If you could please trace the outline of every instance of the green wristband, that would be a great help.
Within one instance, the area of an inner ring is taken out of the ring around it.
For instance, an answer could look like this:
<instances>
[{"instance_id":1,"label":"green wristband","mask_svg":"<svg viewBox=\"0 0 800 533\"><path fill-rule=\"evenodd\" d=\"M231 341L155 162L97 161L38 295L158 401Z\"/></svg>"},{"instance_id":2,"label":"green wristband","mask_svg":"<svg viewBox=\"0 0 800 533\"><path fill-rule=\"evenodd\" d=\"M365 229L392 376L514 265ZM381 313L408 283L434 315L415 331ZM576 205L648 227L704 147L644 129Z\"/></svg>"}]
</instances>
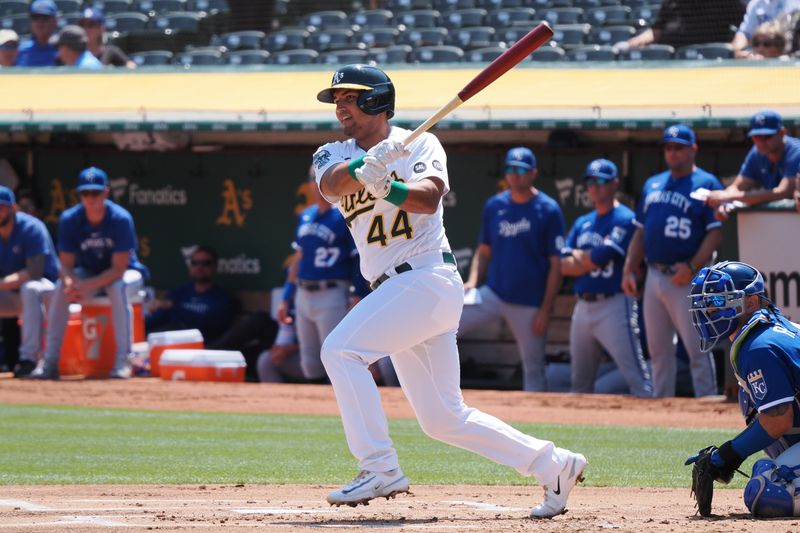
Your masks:
<instances>
[{"instance_id":1,"label":"green wristband","mask_svg":"<svg viewBox=\"0 0 800 533\"><path fill-rule=\"evenodd\" d=\"M354 171L364 165L364 159L365 155L360 157L352 160L348 163L347 168L349 173L353 180L358 181L358 179Z\"/></svg>"},{"instance_id":2,"label":"green wristband","mask_svg":"<svg viewBox=\"0 0 800 533\"><path fill-rule=\"evenodd\" d=\"M389 193L384 199L389 202L399 207L406 199L408 197L409 191L408 186L401 182L393 181L391 184Z\"/></svg>"}]
</instances>

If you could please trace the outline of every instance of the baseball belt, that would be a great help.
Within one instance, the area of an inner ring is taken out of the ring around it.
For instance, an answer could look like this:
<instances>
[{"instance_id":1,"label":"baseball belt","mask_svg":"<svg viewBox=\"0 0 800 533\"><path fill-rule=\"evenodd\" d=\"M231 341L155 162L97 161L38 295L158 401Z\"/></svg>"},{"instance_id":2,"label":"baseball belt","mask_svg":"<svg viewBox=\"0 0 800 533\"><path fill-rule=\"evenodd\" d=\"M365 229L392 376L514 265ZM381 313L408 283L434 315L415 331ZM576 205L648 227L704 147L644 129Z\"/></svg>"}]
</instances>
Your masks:
<instances>
[{"instance_id":1,"label":"baseball belt","mask_svg":"<svg viewBox=\"0 0 800 533\"><path fill-rule=\"evenodd\" d=\"M314 292L322 290L335 288L339 286L345 281L333 280L314 280L316 281L298 279L297 285L301 288L305 290L310 292Z\"/></svg>"},{"instance_id":2,"label":"baseball belt","mask_svg":"<svg viewBox=\"0 0 800 533\"><path fill-rule=\"evenodd\" d=\"M454 254L447 251L441 251L441 258L444 263L458 266ZM384 273L369 285L372 291L376 290L380 285L391 277L389 274ZM399 274L413 270L412 265L407 262L404 262L394 267L395 274Z\"/></svg>"},{"instance_id":3,"label":"baseball belt","mask_svg":"<svg viewBox=\"0 0 800 533\"><path fill-rule=\"evenodd\" d=\"M611 298L620 293L580 293L576 296L581 300L588 302L593 302L600 301Z\"/></svg>"}]
</instances>

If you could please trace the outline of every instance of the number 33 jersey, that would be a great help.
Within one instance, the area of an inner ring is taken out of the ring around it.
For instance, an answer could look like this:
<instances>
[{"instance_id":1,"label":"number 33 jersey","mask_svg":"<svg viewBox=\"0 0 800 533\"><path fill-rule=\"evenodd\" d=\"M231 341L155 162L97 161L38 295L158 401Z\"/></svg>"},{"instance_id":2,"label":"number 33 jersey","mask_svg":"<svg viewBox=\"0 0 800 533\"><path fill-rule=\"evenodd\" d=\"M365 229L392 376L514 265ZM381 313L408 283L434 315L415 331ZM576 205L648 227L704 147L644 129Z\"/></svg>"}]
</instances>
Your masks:
<instances>
[{"instance_id":1,"label":"number 33 jersey","mask_svg":"<svg viewBox=\"0 0 800 533\"><path fill-rule=\"evenodd\" d=\"M427 252L450 249L443 225L443 209L441 200L433 214L425 214L408 212L384 200L375 198L362 189L355 193L336 198L326 197L332 204L338 202L338 206L352 234L361 259L360 265L363 276L371 282L386 272L410 258ZM408 147L411 153L387 166L390 175L394 180L411 184L433 176L444 183L444 193L449 192L449 183L446 167L446 155L437 138L432 134L424 133ZM335 165L364 155L365 151L357 145L354 139L322 145L314 154L313 161L317 184L328 169ZM412 132L406 129L391 127L389 139L401 141Z\"/></svg>"}]
</instances>

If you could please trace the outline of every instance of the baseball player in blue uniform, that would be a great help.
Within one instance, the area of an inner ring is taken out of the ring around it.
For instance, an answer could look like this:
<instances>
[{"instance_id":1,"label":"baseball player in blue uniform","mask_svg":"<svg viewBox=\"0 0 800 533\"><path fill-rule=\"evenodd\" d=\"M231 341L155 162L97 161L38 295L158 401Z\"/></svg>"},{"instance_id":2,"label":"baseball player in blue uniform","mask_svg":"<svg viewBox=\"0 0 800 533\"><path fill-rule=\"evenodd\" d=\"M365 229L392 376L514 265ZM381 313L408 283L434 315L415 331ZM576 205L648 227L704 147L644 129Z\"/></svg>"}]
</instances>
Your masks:
<instances>
[{"instance_id":1,"label":"baseball player in blue uniform","mask_svg":"<svg viewBox=\"0 0 800 533\"><path fill-rule=\"evenodd\" d=\"M532 186L537 174L535 155L529 148L517 147L508 151L505 160L505 178L510 188L490 198L485 204L478 248L472 262L470 275L464 290L479 289L475 305L465 305L458 330L463 333L499 315L504 319L515 337L521 356L523 375L523 388L527 391L546 391L545 364L545 342L551 309L561 284L560 253L564 245L564 222L561 208L554 199Z\"/></svg>"},{"instance_id":2,"label":"baseball player in blue uniform","mask_svg":"<svg viewBox=\"0 0 800 533\"><path fill-rule=\"evenodd\" d=\"M713 451L710 460L717 469L715 479L724 483L730 481L734 472L746 458L762 450L769 458L755 461L751 478L745 487L744 500L749 510L757 517L800 516L800 424L800 325L789 321L766 296L763 277L757 269L742 262L724 261L701 270L693 280L689 297L692 322L702 341L702 350L708 351L725 337L731 339L730 359L739 385L740 404L748 426L745 430Z\"/></svg>"},{"instance_id":3,"label":"baseball player in blue uniform","mask_svg":"<svg viewBox=\"0 0 800 533\"><path fill-rule=\"evenodd\" d=\"M132 309L128 302L128 289L123 277L128 268L147 275L147 268L139 262L136 254L137 240L132 217L127 210L109 200L108 176L102 169L90 167L80 172L77 189L81 202L63 212L59 220L58 241L59 257L62 269L49 309L45 356L30 377L41 379L59 379L58 364L69 313L69 303L82 301L102 292L109 298L112 311L112 320L116 344L115 363L111 373L112 378L125 379L131 376L130 357L132 338Z\"/></svg>"},{"instance_id":4,"label":"baseball player in blue uniform","mask_svg":"<svg viewBox=\"0 0 800 533\"><path fill-rule=\"evenodd\" d=\"M753 146L748 153L736 178L724 191L712 191L706 200L709 205L717 210L717 217L724 220L730 208L730 202L737 201L752 205L783 199L792 198L797 178L800 173L800 139L788 136L781 117L777 112L768 110L757 113L752 117L748 134L753 142Z\"/></svg>"},{"instance_id":5,"label":"baseball player in blue uniform","mask_svg":"<svg viewBox=\"0 0 800 533\"><path fill-rule=\"evenodd\" d=\"M619 183L617 166L607 159L596 159L588 165L584 175L584 181L595 208L592 212L578 218L569 232L561 260L561 271L564 276L575 276L574 289L578 299L573 311L570 333L571 387L573 392L593 392L598 367L604 349L614 361L628 385L631 394L643 397L652 396L652 386L641 348L637 319L638 309L636 299L621 292L622 269L628 246L636 228L633 223L635 216L632 210L616 201L615 196Z\"/></svg>"},{"instance_id":6,"label":"baseball player in blue uniform","mask_svg":"<svg viewBox=\"0 0 800 533\"><path fill-rule=\"evenodd\" d=\"M26 377L33 371L40 356L42 329L45 305L49 300L54 288L53 282L57 279L59 268L54 246L48 230L40 220L17 210L15 195L9 188L0 185L0 317L22 317L20 359L14 370L15 377Z\"/></svg>"},{"instance_id":7,"label":"baseball player in blue uniform","mask_svg":"<svg viewBox=\"0 0 800 533\"><path fill-rule=\"evenodd\" d=\"M685 311L685 296L692 277L702 266L708 264L721 241L721 222L714 219L714 211L695 195L698 189L717 190L722 188L717 178L695 165L695 157L698 149L694 131L684 124L666 127L662 139L665 160L668 170L649 178L645 183L634 221L637 229L632 237L624 267L622 286L627 296L637 296L639 289L637 280L641 279L640 264L644 258L648 266L643 298L644 318L648 348L651 358L654 393L657 397L674 396L676 387L676 361L674 336L676 330L687 350L695 395L699 397L717 394L716 375L713 358L699 350L699 340Z\"/></svg>"}]
</instances>

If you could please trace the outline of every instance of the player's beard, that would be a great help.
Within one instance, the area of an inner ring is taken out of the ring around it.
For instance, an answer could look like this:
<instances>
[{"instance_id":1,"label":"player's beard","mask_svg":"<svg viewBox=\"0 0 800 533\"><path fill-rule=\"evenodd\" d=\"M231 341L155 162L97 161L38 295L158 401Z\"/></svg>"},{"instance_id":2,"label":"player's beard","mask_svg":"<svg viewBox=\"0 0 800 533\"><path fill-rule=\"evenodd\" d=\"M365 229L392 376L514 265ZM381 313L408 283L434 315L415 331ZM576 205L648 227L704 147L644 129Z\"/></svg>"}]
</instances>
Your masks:
<instances>
[{"instance_id":1,"label":"player's beard","mask_svg":"<svg viewBox=\"0 0 800 533\"><path fill-rule=\"evenodd\" d=\"M0 221L0 227L5 227L10 224L12 215L10 213L3 217Z\"/></svg>"},{"instance_id":2,"label":"player's beard","mask_svg":"<svg viewBox=\"0 0 800 533\"><path fill-rule=\"evenodd\" d=\"M210 284L213 280L213 276L209 274L205 274L201 275L197 275L193 277L193 281L197 283L204 284Z\"/></svg>"}]
</instances>

